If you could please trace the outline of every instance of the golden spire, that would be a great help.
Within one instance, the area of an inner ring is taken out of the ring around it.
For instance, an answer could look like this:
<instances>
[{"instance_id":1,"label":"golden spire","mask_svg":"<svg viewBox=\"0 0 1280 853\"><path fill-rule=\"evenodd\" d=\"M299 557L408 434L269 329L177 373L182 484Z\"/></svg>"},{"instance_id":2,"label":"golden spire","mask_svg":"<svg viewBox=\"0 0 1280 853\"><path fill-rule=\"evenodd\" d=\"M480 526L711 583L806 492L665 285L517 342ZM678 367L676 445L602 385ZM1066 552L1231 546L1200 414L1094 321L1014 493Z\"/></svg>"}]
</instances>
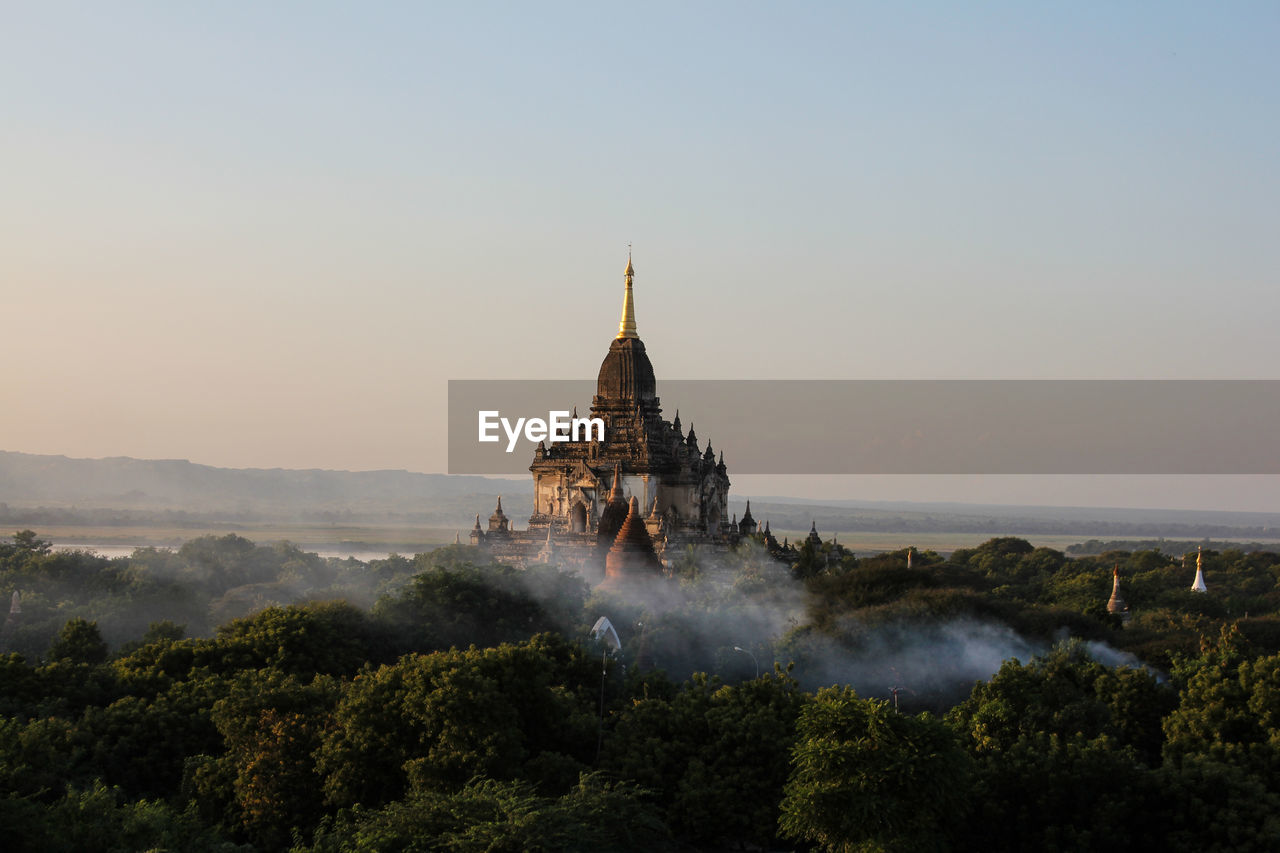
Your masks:
<instances>
[{"instance_id":1,"label":"golden spire","mask_svg":"<svg viewBox=\"0 0 1280 853\"><path fill-rule=\"evenodd\" d=\"M1207 588L1204 579L1202 564L1203 560L1202 546L1198 546L1197 550L1196 571L1195 579L1191 588L1192 592L1206 592Z\"/></svg>"},{"instance_id":2,"label":"golden spire","mask_svg":"<svg viewBox=\"0 0 1280 853\"><path fill-rule=\"evenodd\" d=\"M617 338L621 339L638 337L635 320L633 298L633 283L634 271L631 260L631 253L629 248L628 257L628 263L624 273L625 277L625 292L621 318Z\"/></svg>"}]
</instances>

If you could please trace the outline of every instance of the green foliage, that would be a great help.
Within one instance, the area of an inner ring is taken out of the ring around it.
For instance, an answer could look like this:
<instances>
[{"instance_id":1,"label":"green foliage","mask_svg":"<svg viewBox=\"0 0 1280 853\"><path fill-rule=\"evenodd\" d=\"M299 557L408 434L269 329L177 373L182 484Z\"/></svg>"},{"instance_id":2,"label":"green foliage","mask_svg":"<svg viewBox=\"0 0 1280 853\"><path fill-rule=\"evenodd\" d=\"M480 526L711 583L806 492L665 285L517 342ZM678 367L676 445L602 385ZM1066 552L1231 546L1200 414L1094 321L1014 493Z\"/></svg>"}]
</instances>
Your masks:
<instances>
[{"instance_id":1,"label":"green foliage","mask_svg":"<svg viewBox=\"0 0 1280 853\"><path fill-rule=\"evenodd\" d=\"M1161 720L1177 700L1172 688L1160 685L1152 675L1142 670L1106 667L1089 658L1081 644L1063 645L1023 666L1016 660L1007 661L989 682L976 684L969 698L957 705L948 715L948 721L975 755L996 754L1014 747L1021 738L1036 734L1068 739L1078 736L1091 740L1105 735L1121 746L1131 746L1150 763L1158 762L1162 743Z\"/></svg>"},{"instance_id":2,"label":"green foliage","mask_svg":"<svg viewBox=\"0 0 1280 853\"><path fill-rule=\"evenodd\" d=\"M815 545L806 539L799 545L797 559L792 565L792 574L796 579L805 580L818 576L827 569L826 555L823 549Z\"/></svg>"},{"instance_id":3,"label":"green foliage","mask_svg":"<svg viewBox=\"0 0 1280 853\"><path fill-rule=\"evenodd\" d=\"M79 618L68 621L49 650L48 657L52 660L61 660L73 663L98 664L105 662L108 654L108 648L99 631L96 623Z\"/></svg>"},{"instance_id":4,"label":"green foliage","mask_svg":"<svg viewBox=\"0 0 1280 853\"><path fill-rule=\"evenodd\" d=\"M35 707L44 698L44 687L37 675L35 669L27 664L23 656L16 654L0 655L0 716L18 716Z\"/></svg>"},{"instance_id":5,"label":"green foliage","mask_svg":"<svg viewBox=\"0 0 1280 853\"><path fill-rule=\"evenodd\" d=\"M129 853L136 851L183 850L192 853L251 853L248 849L235 845L200 823L192 813L180 811L160 800L128 801L120 790L96 782L82 790L68 789L62 798L47 805L21 799L0 799L0 824L4 829L6 850L18 853Z\"/></svg>"},{"instance_id":6,"label":"green foliage","mask_svg":"<svg viewBox=\"0 0 1280 853\"><path fill-rule=\"evenodd\" d=\"M1156 776L1128 749L1121 748L1108 737L1089 738L1035 732L1022 735L1002 751L976 756L972 800L974 807L962 834L974 848L1001 851L1045 850L1120 851L1148 848L1161 837L1163 809Z\"/></svg>"},{"instance_id":7,"label":"green foliage","mask_svg":"<svg viewBox=\"0 0 1280 853\"><path fill-rule=\"evenodd\" d=\"M1176 765L1191 756L1206 758L1222 764L1233 764L1271 780L1268 788L1280 794L1280 655L1251 658L1241 633L1235 629L1225 629L1216 644L1207 644L1199 658L1181 661L1175 674L1183 684L1178 707L1164 719L1164 729L1166 734L1165 757Z\"/></svg>"},{"instance_id":8,"label":"green foliage","mask_svg":"<svg viewBox=\"0 0 1280 853\"><path fill-rule=\"evenodd\" d=\"M861 699L849 688L824 688L801 711L792 759L792 770L785 787L779 824L785 837L812 842L831 852L864 849L940 849L946 845L948 827L968 808L966 792L971 764L952 733L939 721L926 714L914 717L898 713L887 702Z\"/></svg>"},{"instance_id":9,"label":"green foliage","mask_svg":"<svg viewBox=\"0 0 1280 853\"><path fill-rule=\"evenodd\" d=\"M722 685L700 674L674 695L639 698L618 712L605 742L605 767L656 792L677 835L703 844L747 843L766 847L775 836L777 811L788 770L796 719L806 699L793 678L779 672L732 686Z\"/></svg>"},{"instance_id":10,"label":"green foliage","mask_svg":"<svg viewBox=\"0 0 1280 853\"><path fill-rule=\"evenodd\" d=\"M25 529L15 533L12 538L14 547L19 551L41 555L50 553L52 545L50 541L39 538L35 530Z\"/></svg>"},{"instance_id":11,"label":"green foliage","mask_svg":"<svg viewBox=\"0 0 1280 853\"><path fill-rule=\"evenodd\" d=\"M477 775L509 780L543 753L565 756L585 764L593 758L596 738L595 688L599 665L553 635L540 635L523 644L405 656L395 664L362 671L344 691L318 757L328 802L335 804L377 806L400 798L408 790L453 790Z\"/></svg>"},{"instance_id":12,"label":"green foliage","mask_svg":"<svg viewBox=\"0 0 1280 853\"><path fill-rule=\"evenodd\" d=\"M482 553L466 545L367 563L321 559L286 543L262 547L237 536L201 537L176 552L146 548L118 560L52 549L32 532L0 546L0 590L22 589L22 616L5 636L18 654L0 655L0 822L29 849L226 849L241 841L266 849L364 850L644 849L778 846L777 832L830 849L1132 849L1157 843L1171 851L1280 848L1280 558L1273 554L1204 551L1209 594L1191 594L1188 566L1153 549L1073 559L1010 537L942 557L901 551L858 559L830 544L810 549L802 584L752 541L719 558L696 550L683 556L683 583L648 601L588 591L579 577L554 568L475 565ZM1062 633L1115 645L1173 670L1169 684L1143 669L1105 667L1071 644L1026 663L1007 662L984 684L954 678L971 656L986 678L990 649L1036 651ZM952 708L945 724L834 688L812 696L779 670L760 678L735 643L758 653L762 664L793 655L806 679L904 686L903 707ZM602 754L597 754L601 651L544 631L580 638L601 612L619 626L626 654L610 661ZM1116 564L1134 617L1124 628L1103 610ZM350 592L351 603L316 599Z\"/></svg>"},{"instance_id":13,"label":"green foliage","mask_svg":"<svg viewBox=\"0 0 1280 853\"><path fill-rule=\"evenodd\" d=\"M148 645L171 642L183 639L186 633L185 626L176 624L169 619L151 622L147 630L140 639L127 642L122 645L119 651L120 656L126 656Z\"/></svg>"},{"instance_id":14,"label":"green foliage","mask_svg":"<svg viewBox=\"0 0 1280 853\"><path fill-rule=\"evenodd\" d=\"M223 671L259 667L268 667L301 675L318 673L331 674L352 674L366 662L391 659L393 644L385 630L361 610L343 602L319 602L285 607L272 607L250 616L234 620L218 629L216 644L203 646L212 653L209 665Z\"/></svg>"},{"instance_id":15,"label":"green foliage","mask_svg":"<svg viewBox=\"0 0 1280 853\"><path fill-rule=\"evenodd\" d=\"M74 727L72 742L84 757L88 773L121 788L133 796L162 797L171 795L180 785L183 762L188 755L219 748L217 734L205 708L193 709L179 697L162 695L151 701L128 695L104 707L89 707Z\"/></svg>"},{"instance_id":16,"label":"green foliage","mask_svg":"<svg viewBox=\"0 0 1280 853\"><path fill-rule=\"evenodd\" d=\"M217 760L229 769L216 778L230 779L236 818L235 830L241 830L260 847L279 850L297 831L310 832L321 818L323 797L315 759L323 734L331 725L333 707L340 693L337 681L321 676L306 684L293 676L267 670L261 673L247 672L238 677L227 696L213 705L212 718L225 742L225 754ZM228 798L225 789L213 792L225 803Z\"/></svg>"},{"instance_id":17,"label":"green foliage","mask_svg":"<svg viewBox=\"0 0 1280 853\"><path fill-rule=\"evenodd\" d=\"M1245 851L1260 853L1280 849L1280 796L1266 777L1251 773L1240 767L1188 754L1175 764L1168 764L1158 773L1163 809L1161 822L1149 837L1160 837L1166 849L1180 853L1235 853ZM1119 802L1127 803L1128 797L1122 792Z\"/></svg>"},{"instance_id":18,"label":"green foliage","mask_svg":"<svg viewBox=\"0 0 1280 853\"><path fill-rule=\"evenodd\" d=\"M475 566L464 564L451 568L434 568L418 575L396 595L378 600L373 613L402 635L405 648L422 652L470 645L494 646L504 642L518 642L541 632L564 629L576 621L587 591L584 583L575 577L546 566L531 567L525 572L506 565Z\"/></svg>"},{"instance_id":19,"label":"green foliage","mask_svg":"<svg viewBox=\"0 0 1280 853\"><path fill-rule=\"evenodd\" d=\"M642 853L673 849L665 825L639 789L625 782L608 782L599 774L583 774L576 786L560 797L541 797L529 783L475 779L456 792L423 791L377 810L351 810L316 834L314 847L294 847L296 853L340 853L375 850L385 853L424 853L428 851L488 851L518 853L525 851L564 851L568 853L591 853L602 850Z\"/></svg>"},{"instance_id":20,"label":"green foliage","mask_svg":"<svg viewBox=\"0 0 1280 853\"><path fill-rule=\"evenodd\" d=\"M18 651L31 660L44 654L69 618L83 618L96 622L103 638L112 646L138 637L147 623L147 614L163 613L162 618L175 618L194 623L204 620L195 592L172 579L157 576L125 559L111 560L84 551L50 551L45 548L20 549L0 546L0 587L6 600L14 589L21 592L22 613L5 637L8 650Z\"/></svg>"},{"instance_id":21,"label":"green foliage","mask_svg":"<svg viewBox=\"0 0 1280 853\"><path fill-rule=\"evenodd\" d=\"M921 569L907 569L894 565L860 566L852 571L816 576L809 581L808 588L811 593L811 606L819 606L824 602L838 602L842 609L855 609L882 604L897 600L908 590L937 587L940 581L934 572ZM813 622L821 626L829 617L827 612L819 611L811 614Z\"/></svg>"},{"instance_id":22,"label":"green foliage","mask_svg":"<svg viewBox=\"0 0 1280 853\"><path fill-rule=\"evenodd\" d=\"M0 719L0 792L7 796L45 800L63 790L68 781L81 777L83 758L73 747L71 742L73 727L69 721L53 717L35 719L25 723L13 718Z\"/></svg>"}]
</instances>

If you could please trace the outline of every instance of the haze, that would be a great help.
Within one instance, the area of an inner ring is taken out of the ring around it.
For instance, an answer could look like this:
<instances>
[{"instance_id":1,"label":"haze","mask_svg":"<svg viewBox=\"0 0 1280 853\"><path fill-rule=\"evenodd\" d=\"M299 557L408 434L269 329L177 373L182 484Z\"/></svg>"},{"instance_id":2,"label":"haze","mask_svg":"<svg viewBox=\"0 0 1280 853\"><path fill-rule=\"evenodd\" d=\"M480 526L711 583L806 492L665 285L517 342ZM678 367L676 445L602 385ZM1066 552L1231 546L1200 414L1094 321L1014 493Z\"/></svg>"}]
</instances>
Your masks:
<instances>
[{"instance_id":1,"label":"haze","mask_svg":"<svg viewBox=\"0 0 1280 853\"><path fill-rule=\"evenodd\" d=\"M593 377L615 327L628 241L635 244L637 326L663 378L1276 378L1278 135L1280 8L1274 4L936 4L905 9L895 4L238 4L23 4L7 9L0 44L3 101L0 290L9 317L0 340L6 387L0 414L0 449L94 457L187 458L210 465L444 471L446 383L449 378ZM1275 478L981 478L735 479L735 492L877 499L963 500L1277 510Z\"/></svg>"}]
</instances>

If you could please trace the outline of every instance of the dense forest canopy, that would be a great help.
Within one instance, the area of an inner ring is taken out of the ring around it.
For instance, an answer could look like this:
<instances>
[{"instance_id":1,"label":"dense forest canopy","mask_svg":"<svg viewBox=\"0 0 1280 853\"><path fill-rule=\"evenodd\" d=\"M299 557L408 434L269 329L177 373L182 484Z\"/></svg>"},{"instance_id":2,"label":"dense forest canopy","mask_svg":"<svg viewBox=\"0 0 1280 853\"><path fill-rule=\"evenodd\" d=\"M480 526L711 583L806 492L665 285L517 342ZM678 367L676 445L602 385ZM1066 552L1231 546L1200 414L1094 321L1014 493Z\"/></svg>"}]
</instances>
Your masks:
<instances>
[{"instance_id":1,"label":"dense forest canopy","mask_svg":"<svg viewBox=\"0 0 1280 853\"><path fill-rule=\"evenodd\" d=\"M674 559L670 577L626 598L602 593L555 566L505 567L468 545L368 562L322 558L285 543L266 546L233 535L193 539L175 551L142 548L126 559L54 550L36 532L22 531L0 546L0 595L20 594L0 636L0 814L9 850L652 850L795 846L828 849L1120 850L1159 843L1170 850L1276 850L1280 834L1280 555L1263 551L1205 550L1206 594L1189 591L1195 565L1159 550L1115 551L1075 558L1008 537L945 556L904 550L859 559L833 543L804 547L793 565L779 564L754 540L721 557L690 550ZM623 640L620 652L595 642L589 632L599 616L608 616ZM1107 612L1114 571L1129 613Z\"/></svg>"}]
</instances>

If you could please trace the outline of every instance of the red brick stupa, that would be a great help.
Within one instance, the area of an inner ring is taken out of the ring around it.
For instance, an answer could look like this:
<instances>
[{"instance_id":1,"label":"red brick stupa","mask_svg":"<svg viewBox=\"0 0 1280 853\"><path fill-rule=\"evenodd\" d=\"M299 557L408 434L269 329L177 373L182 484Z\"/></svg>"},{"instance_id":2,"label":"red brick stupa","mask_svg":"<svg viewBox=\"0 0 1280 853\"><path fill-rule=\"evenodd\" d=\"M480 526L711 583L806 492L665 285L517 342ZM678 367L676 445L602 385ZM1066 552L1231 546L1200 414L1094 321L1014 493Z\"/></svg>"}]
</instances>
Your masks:
<instances>
[{"instance_id":1,"label":"red brick stupa","mask_svg":"<svg viewBox=\"0 0 1280 853\"><path fill-rule=\"evenodd\" d=\"M628 513L606 557L605 564L605 578L600 587L606 589L615 589L639 582L662 579L662 565L655 552L652 541L640 512L638 499L633 496L630 500Z\"/></svg>"}]
</instances>

